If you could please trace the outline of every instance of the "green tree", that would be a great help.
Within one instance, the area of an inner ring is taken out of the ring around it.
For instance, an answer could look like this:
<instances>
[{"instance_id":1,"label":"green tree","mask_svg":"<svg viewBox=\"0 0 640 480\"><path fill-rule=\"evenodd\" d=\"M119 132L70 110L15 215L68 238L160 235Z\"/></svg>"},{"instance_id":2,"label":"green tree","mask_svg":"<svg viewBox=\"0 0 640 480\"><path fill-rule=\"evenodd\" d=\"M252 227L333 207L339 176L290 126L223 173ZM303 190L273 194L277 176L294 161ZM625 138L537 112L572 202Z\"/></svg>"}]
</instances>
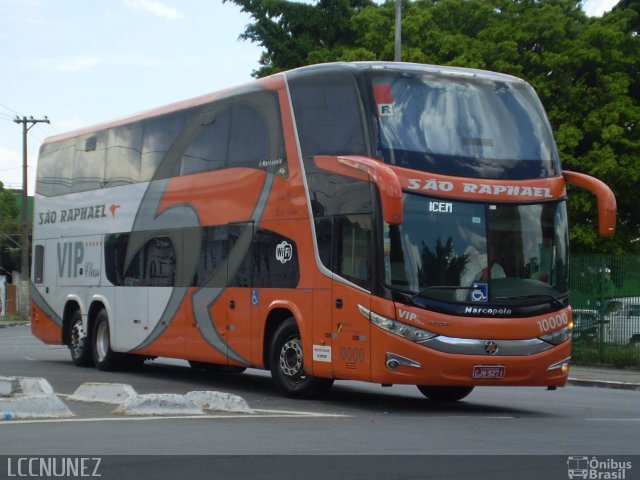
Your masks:
<instances>
[{"instance_id":1,"label":"green tree","mask_svg":"<svg viewBox=\"0 0 640 480\"><path fill-rule=\"evenodd\" d=\"M618 200L618 232L614 238L600 239L595 228L594 199L587 193L571 188L569 206L573 250L579 252L640 253L640 242L632 242L640 236L640 207L634 195L640 176L640 0L623 0L610 12L599 18L589 18L581 9L579 0L403 0L403 61L472 67L508 73L525 79L536 89L546 109L555 134L564 169L592 174L611 186ZM389 0L380 5L369 2L321 1L312 6L273 0L269 1L233 0L253 16L255 20L241 37L261 44L267 48L256 76L316 62L363 60L392 60L394 49L394 2ZM286 39L286 51L295 51L297 56L287 56L287 62L280 61L281 45L272 41L274 25L279 39ZM345 17L322 19L323 13L329 4L343 6L336 11ZM317 27L331 21L336 28L330 32ZM296 35L309 27L309 35Z\"/></svg>"},{"instance_id":2,"label":"green tree","mask_svg":"<svg viewBox=\"0 0 640 480\"><path fill-rule=\"evenodd\" d=\"M0 275L7 275L15 270L19 270L20 264L20 253L19 249L20 239L20 225L18 219L19 213L14 193L5 189L3 184L0 180Z\"/></svg>"},{"instance_id":3,"label":"green tree","mask_svg":"<svg viewBox=\"0 0 640 480\"><path fill-rule=\"evenodd\" d=\"M320 0L314 5L278 0L223 0L239 5L243 11L251 14L254 20L239 37L257 43L265 48L259 62L261 67L252 73L257 78L315 62L309 60L310 53L318 51L330 51L352 45L355 40L355 33L350 27L350 18L364 7L374 3L370 0Z\"/></svg>"}]
</instances>

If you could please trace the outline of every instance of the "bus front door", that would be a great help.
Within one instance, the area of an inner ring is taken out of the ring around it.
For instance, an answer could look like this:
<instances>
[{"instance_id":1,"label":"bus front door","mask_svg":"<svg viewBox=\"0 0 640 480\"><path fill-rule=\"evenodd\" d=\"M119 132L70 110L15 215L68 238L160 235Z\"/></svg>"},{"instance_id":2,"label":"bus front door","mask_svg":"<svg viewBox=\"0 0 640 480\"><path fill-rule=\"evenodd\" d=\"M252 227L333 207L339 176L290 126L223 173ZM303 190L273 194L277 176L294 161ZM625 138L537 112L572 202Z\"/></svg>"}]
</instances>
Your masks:
<instances>
[{"instance_id":1,"label":"bus front door","mask_svg":"<svg viewBox=\"0 0 640 480\"><path fill-rule=\"evenodd\" d=\"M339 279L334 279L332 291L332 362L334 376L367 380L371 379L370 323L360 312L360 306L370 310L371 296L369 291L371 287L371 214L355 214L335 216L333 234L333 271L339 275Z\"/></svg>"}]
</instances>

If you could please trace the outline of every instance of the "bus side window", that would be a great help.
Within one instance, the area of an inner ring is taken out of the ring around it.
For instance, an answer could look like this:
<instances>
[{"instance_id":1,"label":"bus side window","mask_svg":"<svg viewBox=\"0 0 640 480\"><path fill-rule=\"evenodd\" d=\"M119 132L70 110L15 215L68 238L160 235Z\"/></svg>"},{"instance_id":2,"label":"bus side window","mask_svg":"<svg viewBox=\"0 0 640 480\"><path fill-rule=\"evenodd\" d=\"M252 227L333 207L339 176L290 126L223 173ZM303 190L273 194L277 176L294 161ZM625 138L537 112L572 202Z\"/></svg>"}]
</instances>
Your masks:
<instances>
[{"instance_id":1,"label":"bus side window","mask_svg":"<svg viewBox=\"0 0 640 480\"><path fill-rule=\"evenodd\" d=\"M363 121L364 117L357 86L353 76L346 74L335 74L330 76L298 79L290 81L291 94L302 153L305 159L316 155L368 154Z\"/></svg>"},{"instance_id":2,"label":"bus side window","mask_svg":"<svg viewBox=\"0 0 640 480\"><path fill-rule=\"evenodd\" d=\"M34 264L34 284L43 284L44 250L44 245L35 245L35 256L33 264Z\"/></svg>"},{"instance_id":3,"label":"bus side window","mask_svg":"<svg viewBox=\"0 0 640 480\"><path fill-rule=\"evenodd\" d=\"M296 288L299 282L300 272L297 247L294 241L277 233L262 229L256 232L249 255L252 263L252 286L258 288Z\"/></svg>"},{"instance_id":4,"label":"bus side window","mask_svg":"<svg viewBox=\"0 0 640 480\"><path fill-rule=\"evenodd\" d=\"M105 130L99 132L81 136L76 139L75 152L73 164L73 182L71 188L72 193L99 189L103 186L105 170L107 149L107 135Z\"/></svg>"},{"instance_id":5,"label":"bus side window","mask_svg":"<svg viewBox=\"0 0 640 480\"><path fill-rule=\"evenodd\" d=\"M53 196L66 194L70 192L73 174L73 160L75 152L75 137L61 142L52 143L45 145L41 148L38 165L36 192L44 196Z\"/></svg>"},{"instance_id":6,"label":"bus side window","mask_svg":"<svg viewBox=\"0 0 640 480\"><path fill-rule=\"evenodd\" d=\"M231 120L231 107L223 108L219 111L215 113L215 117L208 123L202 126L201 131L195 138L188 149L182 157L180 168L180 175L186 175L215 170L223 168L225 163L228 146L228 139Z\"/></svg>"},{"instance_id":7,"label":"bus side window","mask_svg":"<svg viewBox=\"0 0 640 480\"><path fill-rule=\"evenodd\" d=\"M332 217L317 217L315 220L315 225L318 251L320 259L323 265L331 270L332 263L333 231L333 226Z\"/></svg>"},{"instance_id":8,"label":"bus side window","mask_svg":"<svg viewBox=\"0 0 640 480\"><path fill-rule=\"evenodd\" d=\"M229 139L229 155L227 161L229 167L235 166L258 167L260 162L269 160L269 141L267 121L257 109L251 105L247 104L234 104L233 108L231 128Z\"/></svg>"},{"instance_id":9,"label":"bus side window","mask_svg":"<svg viewBox=\"0 0 640 480\"><path fill-rule=\"evenodd\" d=\"M363 215L355 215L335 216L335 222L334 271L348 280L365 288L371 288L371 215L365 214Z\"/></svg>"},{"instance_id":10,"label":"bus side window","mask_svg":"<svg viewBox=\"0 0 640 480\"><path fill-rule=\"evenodd\" d=\"M120 234L110 234L105 236L104 245L105 270L107 278L113 285L118 286L124 285L124 264L129 236L128 232Z\"/></svg>"},{"instance_id":11,"label":"bus side window","mask_svg":"<svg viewBox=\"0 0 640 480\"><path fill-rule=\"evenodd\" d=\"M172 242L168 236L154 237L146 243L135 255L131 261L123 276L122 283L125 286L161 286L166 287L174 285L176 274L176 260L175 249ZM126 254L126 248L119 250L119 253ZM124 255L120 255L120 261L124 261Z\"/></svg>"},{"instance_id":12,"label":"bus side window","mask_svg":"<svg viewBox=\"0 0 640 480\"><path fill-rule=\"evenodd\" d=\"M106 163L105 170L104 187L116 186L139 182L140 180L143 133L142 123L138 122L127 125L110 128L108 134L108 151L107 155L108 159Z\"/></svg>"},{"instance_id":13,"label":"bus side window","mask_svg":"<svg viewBox=\"0 0 640 480\"><path fill-rule=\"evenodd\" d=\"M156 237L148 242L145 246L144 250L146 255L145 262L145 271L143 283L147 286L156 286L169 287L174 285L176 273L176 260L175 249L169 237Z\"/></svg>"},{"instance_id":14,"label":"bus side window","mask_svg":"<svg viewBox=\"0 0 640 480\"><path fill-rule=\"evenodd\" d=\"M193 286L204 287L225 287L227 282L226 266L227 248L227 225L219 226L202 227L200 256L194 280L193 281Z\"/></svg>"},{"instance_id":15,"label":"bus side window","mask_svg":"<svg viewBox=\"0 0 640 480\"><path fill-rule=\"evenodd\" d=\"M194 113L190 111L185 112L178 112L149 119L144 122L144 129L141 159L140 181L147 181L153 179L159 166L176 139L184 129L189 116Z\"/></svg>"}]
</instances>

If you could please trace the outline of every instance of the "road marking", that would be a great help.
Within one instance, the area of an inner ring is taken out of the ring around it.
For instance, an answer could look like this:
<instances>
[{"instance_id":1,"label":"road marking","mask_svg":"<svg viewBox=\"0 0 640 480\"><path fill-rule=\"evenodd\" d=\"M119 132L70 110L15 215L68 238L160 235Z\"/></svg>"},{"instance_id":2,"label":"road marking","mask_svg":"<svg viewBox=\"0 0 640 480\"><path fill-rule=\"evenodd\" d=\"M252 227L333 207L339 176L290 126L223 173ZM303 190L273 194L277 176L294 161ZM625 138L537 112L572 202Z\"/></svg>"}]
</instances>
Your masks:
<instances>
[{"instance_id":1,"label":"road marking","mask_svg":"<svg viewBox=\"0 0 640 480\"><path fill-rule=\"evenodd\" d=\"M449 415L445 418L458 418L489 419L495 419L499 420L504 419L515 419L519 417L509 416L486 416L464 415ZM435 418L437 417L433 417L431 418Z\"/></svg>"},{"instance_id":2,"label":"road marking","mask_svg":"<svg viewBox=\"0 0 640 480\"><path fill-rule=\"evenodd\" d=\"M321 417L336 418L345 418L352 417L351 415L324 413L302 411L280 410L256 409L252 409L256 412L263 412L266 414L278 415L295 416Z\"/></svg>"},{"instance_id":3,"label":"road marking","mask_svg":"<svg viewBox=\"0 0 640 480\"><path fill-rule=\"evenodd\" d=\"M20 419L4 421L0 421L0 428L5 425L20 424L51 423L76 423L99 422L138 421L166 420L185 419L252 419L275 418L346 418L351 417L350 415L296 411L253 409L260 415L246 414L220 414L198 415L156 416L125 416L82 418L48 419Z\"/></svg>"},{"instance_id":4,"label":"road marking","mask_svg":"<svg viewBox=\"0 0 640 480\"><path fill-rule=\"evenodd\" d=\"M640 421L640 418L587 418L584 420L591 421L603 421L622 422L633 422Z\"/></svg>"}]
</instances>

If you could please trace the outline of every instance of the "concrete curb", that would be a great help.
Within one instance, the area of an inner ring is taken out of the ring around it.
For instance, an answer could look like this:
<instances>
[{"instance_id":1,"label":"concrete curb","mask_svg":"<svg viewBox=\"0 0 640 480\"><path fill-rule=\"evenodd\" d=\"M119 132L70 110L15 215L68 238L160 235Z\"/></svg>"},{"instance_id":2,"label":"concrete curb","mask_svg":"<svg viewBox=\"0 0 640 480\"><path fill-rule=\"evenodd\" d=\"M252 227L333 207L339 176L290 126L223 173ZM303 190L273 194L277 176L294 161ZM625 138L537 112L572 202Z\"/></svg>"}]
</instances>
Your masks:
<instances>
[{"instance_id":1,"label":"concrete curb","mask_svg":"<svg viewBox=\"0 0 640 480\"><path fill-rule=\"evenodd\" d=\"M115 409L112 414L130 416L163 416L186 415L204 415L204 411L200 408L192 401L187 399L186 396L177 394L145 394L143 395L136 395L129 398Z\"/></svg>"},{"instance_id":2,"label":"concrete curb","mask_svg":"<svg viewBox=\"0 0 640 480\"><path fill-rule=\"evenodd\" d=\"M55 394L52 387L44 378L32 377L0 377L0 416L3 420L37 418L66 418L75 416L68 408Z\"/></svg>"},{"instance_id":3,"label":"concrete curb","mask_svg":"<svg viewBox=\"0 0 640 480\"><path fill-rule=\"evenodd\" d=\"M138 395L131 385L118 383L109 383L87 382L76 389L73 394L67 397L68 400L86 402L106 403L119 405L126 401L130 397Z\"/></svg>"},{"instance_id":4,"label":"concrete curb","mask_svg":"<svg viewBox=\"0 0 640 480\"><path fill-rule=\"evenodd\" d=\"M187 393L186 398L194 402L201 409L209 411L222 411L240 413L254 414L255 412L250 408L245 400L241 397L230 393L213 391L192 391Z\"/></svg>"},{"instance_id":5,"label":"concrete curb","mask_svg":"<svg viewBox=\"0 0 640 480\"><path fill-rule=\"evenodd\" d=\"M255 413L243 398L229 393L212 391L192 391L185 395L173 394L148 394L131 396L116 408L113 413L119 415L141 416L152 415L164 416L183 415L204 415L206 411L216 411L251 414Z\"/></svg>"},{"instance_id":6,"label":"concrete curb","mask_svg":"<svg viewBox=\"0 0 640 480\"><path fill-rule=\"evenodd\" d=\"M618 389L625 390L640 391L640 384L615 381L594 380L586 379L569 378L567 384L569 385L576 386L601 388Z\"/></svg>"}]
</instances>

